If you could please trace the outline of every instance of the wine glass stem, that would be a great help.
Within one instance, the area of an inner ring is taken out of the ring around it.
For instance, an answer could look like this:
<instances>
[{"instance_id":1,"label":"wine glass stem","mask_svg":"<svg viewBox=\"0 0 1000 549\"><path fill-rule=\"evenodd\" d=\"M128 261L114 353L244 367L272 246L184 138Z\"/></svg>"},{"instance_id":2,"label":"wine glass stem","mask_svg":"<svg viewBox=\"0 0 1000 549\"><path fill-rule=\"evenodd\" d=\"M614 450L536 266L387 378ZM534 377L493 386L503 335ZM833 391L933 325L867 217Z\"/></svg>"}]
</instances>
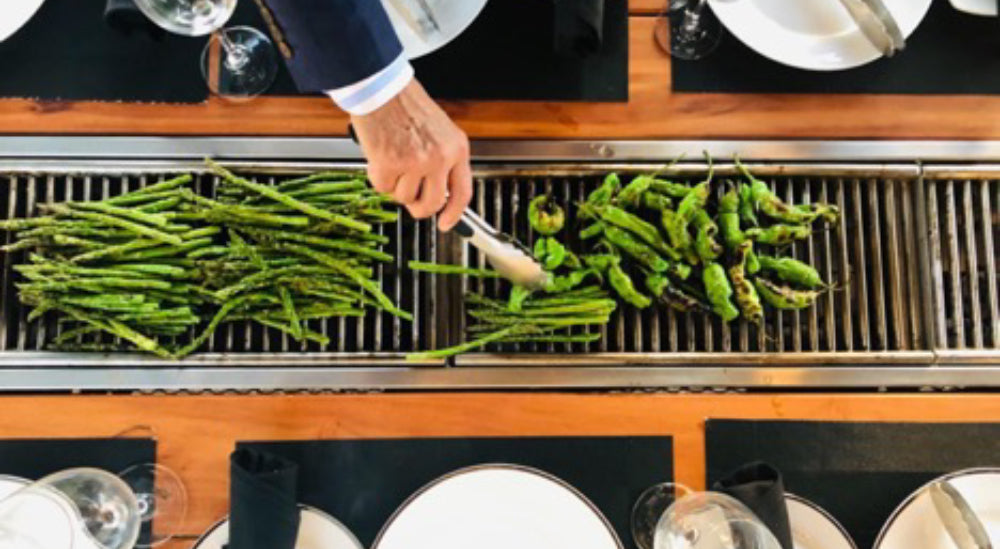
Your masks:
<instances>
[{"instance_id":1,"label":"wine glass stem","mask_svg":"<svg viewBox=\"0 0 1000 549\"><path fill-rule=\"evenodd\" d=\"M225 30L218 31L218 37L223 48L225 56L224 63L227 69L234 73L239 74L249 61L249 55L244 47L235 43L229 39Z\"/></svg>"}]
</instances>

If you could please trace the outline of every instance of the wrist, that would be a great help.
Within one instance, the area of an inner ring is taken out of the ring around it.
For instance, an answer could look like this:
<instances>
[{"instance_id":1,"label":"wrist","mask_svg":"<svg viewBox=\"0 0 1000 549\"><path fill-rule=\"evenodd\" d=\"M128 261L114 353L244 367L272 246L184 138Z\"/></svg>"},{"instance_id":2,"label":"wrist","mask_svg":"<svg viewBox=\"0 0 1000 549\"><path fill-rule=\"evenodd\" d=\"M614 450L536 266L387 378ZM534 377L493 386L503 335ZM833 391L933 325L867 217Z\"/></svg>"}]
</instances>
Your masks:
<instances>
[{"instance_id":1,"label":"wrist","mask_svg":"<svg viewBox=\"0 0 1000 549\"><path fill-rule=\"evenodd\" d=\"M363 116L376 111L395 98L414 81L414 71L406 56L402 54L389 65L377 73L357 83L334 90L329 90L325 92L339 107L353 116Z\"/></svg>"}]
</instances>

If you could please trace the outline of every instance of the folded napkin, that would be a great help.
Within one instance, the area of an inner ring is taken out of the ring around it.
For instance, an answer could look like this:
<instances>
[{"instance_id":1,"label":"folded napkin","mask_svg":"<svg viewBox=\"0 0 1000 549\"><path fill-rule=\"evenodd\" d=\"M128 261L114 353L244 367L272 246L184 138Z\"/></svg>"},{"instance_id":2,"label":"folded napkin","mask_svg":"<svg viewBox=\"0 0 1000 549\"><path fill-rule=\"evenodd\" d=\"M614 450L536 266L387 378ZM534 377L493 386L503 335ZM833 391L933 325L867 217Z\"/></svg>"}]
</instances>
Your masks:
<instances>
[{"instance_id":1,"label":"folded napkin","mask_svg":"<svg viewBox=\"0 0 1000 549\"><path fill-rule=\"evenodd\" d=\"M771 531L784 549L793 549L793 544L781 473L771 465L761 462L751 462L729 473L713 485L713 490L730 495L748 507Z\"/></svg>"},{"instance_id":2,"label":"folded napkin","mask_svg":"<svg viewBox=\"0 0 1000 549\"><path fill-rule=\"evenodd\" d=\"M574 55L580 57L584 57L600 51L603 38L604 0L554 0L554 50L561 55Z\"/></svg>"},{"instance_id":3,"label":"folded napkin","mask_svg":"<svg viewBox=\"0 0 1000 549\"><path fill-rule=\"evenodd\" d=\"M229 538L228 549L294 549L298 532L300 513L297 501L297 487L298 465L281 457L263 451L248 449L238 449L231 454Z\"/></svg>"},{"instance_id":4,"label":"folded napkin","mask_svg":"<svg viewBox=\"0 0 1000 549\"><path fill-rule=\"evenodd\" d=\"M107 24L117 31L127 34L137 31L145 33L153 39L161 40L167 32L152 21L135 5L134 0L106 0L104 18Z\"/></svg>"}]
</instances>

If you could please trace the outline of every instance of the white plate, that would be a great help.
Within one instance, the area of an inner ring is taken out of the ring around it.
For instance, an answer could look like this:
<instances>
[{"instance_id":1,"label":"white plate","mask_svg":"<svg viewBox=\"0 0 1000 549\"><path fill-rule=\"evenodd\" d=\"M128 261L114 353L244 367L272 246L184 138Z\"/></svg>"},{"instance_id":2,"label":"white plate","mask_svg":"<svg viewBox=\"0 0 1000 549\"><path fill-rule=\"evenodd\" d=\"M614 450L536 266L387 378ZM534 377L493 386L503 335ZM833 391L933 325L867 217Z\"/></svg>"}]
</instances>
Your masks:
<instances>
[{"instance_id":1,"label":"white plate","mask_svg":"<svg viewBox=\"0 0 1000 549\"><path fill-rule=\"evenodd\" d=\"M772 60L797 68L822 71L842 70L859 66L880 58L881 54L865 37L839 0L709 0L710 6L726 28L749 47ZM909 37L929 10L932 0L883 0L894 17L904 36Z\"/></svg>"},{"instance_id":2,"label":"white plate","mask_svg":"<svg viewBox=\"0 0 1000 549\"><path fill-rule=\"evenodd\" d=\"M0 3L0 42L5 40L30 20L45 0L2 0Z\"/></svg>"},{"instance_id":3,"label":"white plate","mask_svg":"<svg viewBox=\"0 0 1000 549\"><path fill-rule=\"evenodd\" d=\"M341 523L331 516L317 509L307 506L301 506L300 524L296 542L295 549L364 549L356 537ZM221 549L229 542L228 518L224 518L215 524L195 542L193 549Z\"/></svg>"},{"instance_id":4,"label":"white plate","mask_svg":"<svg viewBox=\"0 0 1000 549\"><path fill-rule=\"evenodd\" d=\"M839 522L819 506L804 498L791 494L786 494L786 501L793 540L794 549L857 549L852 539Z\"/></svg>"},{"instance_id":5,"label":"white plate","mask_svg":"<svg viewBox=\"0 0 1000 549\"><path fill-rule=\"evenodd\" d=\"M19 520L31 520L36 526L31 527L32 531L40 534L38 540L43 549L65 549L72 540L72 549L98 549L98 544L82 529L76 532L70 531L73 525L67 522L67 516L71 520L75 513L71 503L53 490L51 494L46 494L45 491L33 493L31 497L27 499L24 507L19 507L16 511ZM7 475L0 475L0 500L29 485L31 481L18 477Z\"/></svg>"},{"instance_id":6,"label":"white plate","mask_svg":"<svg viewBox=\"0 0 1000 549\"><path fill-rule=\"evenodd\" d=\"M997 4L996 0L950 0L952 5L955 9L975 15L986 16L995 16L998 14L997 9Z\"/></svg>"},{"instance_id":7,"label":"white plate","mask_svg":"<svg viewBox=\"0 0 1000 549\"><path fill-rule=\"evenodd\" d=\"M874 549L952 549L954 545L938 516L925 485L913 493L893 512L877 538ZM984 525L995 547L1000 543L1000 468L982 468L956 472L934 480L948 480L967 501Z\"/></svg>"},{"instance_id":8,"label":"white plate","mask_svg":"<svg viewBox=\"0 0 1000 549\"><path fill-rule=\"evenodd\" d=\"M622 545L608 522L592 503L565 482L544 472L516 465L481 465L453 472L420 489L403 504L388 521L373 545L373 549L411 549L415 548L462 549L622 549Z\"/></svg>"},{"instance_id":9,"label":"white plate","mask_svg":"<svg viewBox=\"0 0 1000 549\"><path fill-rule=\"evenodd\" d=\"M487 0L425 0L434 15L440 27L440 32L436 32L426 41L417 34L395 8L391 0L382 0L383 5L402 44L405 52L410 59L421 57L442 47L457 37L470 26L485 6ZM404 0L415 3L419 0Z\"/></svg>"}]
</instances>

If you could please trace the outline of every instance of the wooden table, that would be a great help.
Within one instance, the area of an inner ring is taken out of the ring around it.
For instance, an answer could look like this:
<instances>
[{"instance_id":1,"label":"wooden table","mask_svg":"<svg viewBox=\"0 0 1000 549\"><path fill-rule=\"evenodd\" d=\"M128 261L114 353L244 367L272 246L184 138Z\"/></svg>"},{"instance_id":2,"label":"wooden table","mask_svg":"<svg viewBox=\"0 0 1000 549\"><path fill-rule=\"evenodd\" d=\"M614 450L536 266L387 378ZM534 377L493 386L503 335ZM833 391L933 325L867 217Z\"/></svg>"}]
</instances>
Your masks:
<instances>
[{"instance_id":1,"label":"wooden table","mask_svg":"<svg viewBox=\"0 0 1000 549\"><path fill-rule=\"evenodd\" d=\"M768 395L669 394L653 395L493 394L437 394L217 396L68 396L0 398L0 437L66 437L109 436L137 425L149 426L158 439L158 461L180 473L191 495L187 536L195 536L227 512L228 456L237 440L546 435L672 435L675 441L675 479L698 489L705 485L704 419L709 418L734 418L944 422L953 421L1000 421L1000 397L993 395ZM170 549L190 547L189 539L171 544Z\"/></svg>"},{"instance_id":2,"label":"wooden table","mask_svg":"<svg viewBox=\"0 0 1000 549\"><path fill-rule=\"evenodd\" d=\"M1000 97L980 96L848 95L712 94L675 94L670 91L670 58L659 50L651 36L656 13L666 0L630 0L630 102L613 104L491 101L451 101L444 107L471 136L477 138L762 138L847 138L1000 139ZM347 119L325 98L267 97L241 105L214 98L200 105L124 104L108 102L39 102L28 100L0 100L0 134L207 134L230 135L344 135Z\"/></svg>"}]
</instances>

